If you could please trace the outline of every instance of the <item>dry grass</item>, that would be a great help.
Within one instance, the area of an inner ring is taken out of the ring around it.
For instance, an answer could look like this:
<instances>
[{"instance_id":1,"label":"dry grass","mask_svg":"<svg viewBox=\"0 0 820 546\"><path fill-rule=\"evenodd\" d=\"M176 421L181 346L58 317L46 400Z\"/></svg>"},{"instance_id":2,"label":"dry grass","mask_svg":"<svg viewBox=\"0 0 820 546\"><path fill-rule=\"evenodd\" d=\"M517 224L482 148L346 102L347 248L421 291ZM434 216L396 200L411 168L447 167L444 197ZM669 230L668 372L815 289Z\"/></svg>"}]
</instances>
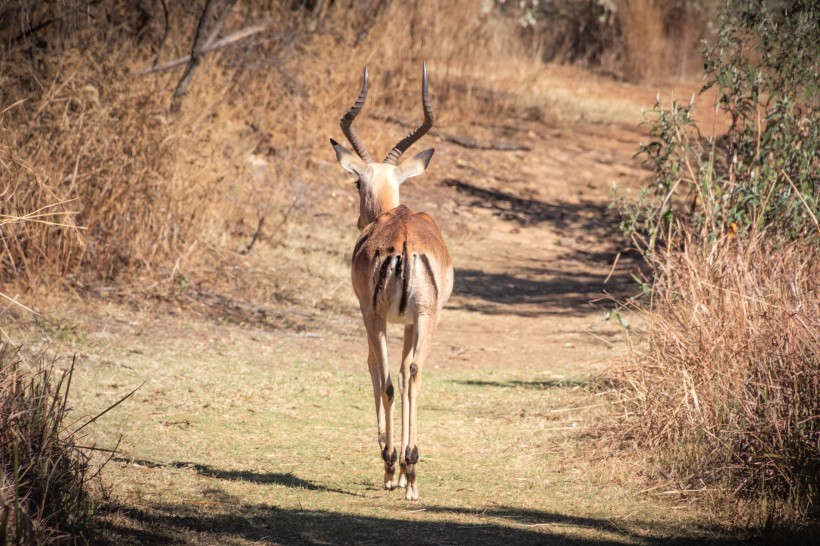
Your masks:
<instances>
[{"instance_id":1,"label":"dry grass","mask_svg":"<svg viewBox=\"0 0 820 546\"><path fill-rule=\"evenodd\" d=\"M741 242L731 238L715 244L699 245L690 240L682 252L657 258L657 274L650 306L637 308L648 322L648 348L637 353L615 374L619 381L628 386L622 437L658 454L665 475L682 489L700 491L705 497L732 502L737 524L769 529L784 520L793 523L817 513L820 474L818 444L820 432L820 302L817 283L820 273L817 247L793 244L776 247L759 238Z\"/></svg>"},{"instance_id":2,"label":"dry grass","mask_svg":"<svg viewBox=\"0 0 820 546\"><path fill-rule=\"evenodd\" d=\"M22 362L15 349L4 343L0 348L0 480L0 544L38 544L81 541L87 533L92 513L92 504L86 484L94 475L88 454L78 446L83 439L69 430L67 397L74 365L64 375L54 362L47 364L43 355L38 355L31 369Z\"/></svg>"},{"instance_id":3,"label":"dry grass","mask_svg":"<svg viewBox=\"0 0 820 546\"><path fill-rule=\"evenodd\" d=\"M408 504L398 492L384 492L372 406L372 391L363 365L362 328L352 320L299 334L184 317L170 318L109 305L97 311L95 323L76 325L89 335L71 340L71 346L87 356L73 388L77 407L92 415L148 378L146 385L127 404L110 413L94 428L97 441L105 443L124 435L118 458L103 471L109 494L102 508L105 535L111 543L251 544L256 542L380 544L407 541L423 544L481 544L507 539L519 544L542 544L556 539L579 544L641 544L662 537L678 537L682 544L698 544L695 537L716 536L697 529L700 513L691 509L658 511L658 497L635 494L634 467L619 458L591 457L584 437L607 410L606 397L584 389L599 367L563 357L575 351L543 333L543 322L532 321L514 344L534 355L547 352L557 358L553 365L492 344L486 347L495 366L485 366L476 346L460 357L450 343L460 344L471 313L451 311L439 339L422 396L422 501ZM511 317L502 315L473 326L478 334L487 326L501 332ZM561 324L560 331L575 333L589 319L572 317ZM601 343L584 349L603 357L609 350ZM397 332L391 331L390 346L397 349ZM350 294L344 304L356 306Z\"/></svg>"},{"instance_id":4,"label":"dry grass","mask_svg":"<svg viewBox=\"0 0 820 546\"><path fill-rule=\"evenodd\" d=\"M254 238L275 242L307 185L328 184L327 136L338 136L337 121L355 95L363 64L370 64L373 83L368 108L361 118L362 133L376 153L385 152L407 129L380 121L387 114L417 120L419 65L427 60L440 127L465 120L487 121L526 118L554 121L606 119L612 112L607 99L595 99L594 112L586 112L586 104L556 89L537 52L522 39L516 19L484 12L471 2L356 3L353 7L327 3L318 13L283 2L237 4L223 28L223 35L254 25L264 25L266 30L206 56L178 113L170 113L170 98L183 68L141 74L148 68L188 54L199 11L170 3L167 24L161 9L149 10L131 2L91 3L78 0L64 4L39 1L8 3L1 37L8 46L1 66L0 107L7 109L1 119L4 191L0 214L21 218L43 210L54 211L53 223L19 223L3 230L2 280L28 286L66 283L79 289L130 279L166 287L187 279L206 262L235 260ZM38 22L57 21L41 27Z\"/></svg>"}]
</instances>

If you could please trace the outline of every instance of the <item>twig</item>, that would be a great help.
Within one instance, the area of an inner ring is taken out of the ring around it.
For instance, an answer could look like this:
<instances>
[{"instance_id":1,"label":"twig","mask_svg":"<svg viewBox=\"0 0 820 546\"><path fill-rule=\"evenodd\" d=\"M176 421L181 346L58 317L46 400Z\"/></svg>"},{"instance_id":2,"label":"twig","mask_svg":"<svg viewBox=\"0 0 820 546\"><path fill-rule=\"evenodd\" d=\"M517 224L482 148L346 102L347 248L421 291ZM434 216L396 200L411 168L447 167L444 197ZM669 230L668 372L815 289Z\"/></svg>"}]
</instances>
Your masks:
<instances>
[{"instance_id":1,"label":"twig","mask_svg":"<svg viewBox=\"0 0 820 546\"><path fill-rule=\"evenodd\" d=\"M129 393L121 398L116 402L108 407L86 422L74 431L75 434L107 413L116 407L130 397L145 385L148 381L145 381Z\"/></svg>"},{"instance_id":2,"label":"twig","mask_svg":"<svg viewBox=\"0 0 820 546\"><path fill-rule=\"evenodd\" d=\"M236 42L263 31L268 28L268 24L261 24L252 26L230 34L219 40L205 46L202 50L203 54L234 44ZM191 55L187 55L170 61L158 66L154 66L138 71L132 73L131 76L140 76L165 71L179 66L191 60Z\"/></svg>"},{"instance_id":3,"label":"twig","mask_svg":"<svg viewBox=\"0 0 820 546\"><path fill-rule=\"evenodd\" d=\"M588 330L585 330L585 334L586 333L597 339L602 342L603 342L611 347L615 344L595 334Z\"/></svg>"},{"instance_id":4,"label":"twig","mask_svg":"<svg viewBox=\"0 0 820 546\"><path fill-rule=\"evenodd\" d=\"M236 2L236 0L227 0L225 5L222 11L219 15L210 34L204 44L204 47L206 47L215 41L218 36L225 21L231 10Z\"/></svg>"},{"instance_id":5,"label":"twig","mask_svg":"<svg viewBox=\"0 0 820 546\"><path fill-rule=\"evenodd\" d=\"M818 220L800 192L796 187L792 180L784 170L781 170L781 174L785 177L791 186L794 190L814 222L815 226L820 230L820 224Z\"/></svg>"},{"instance_id":6,"label":"twig","mask_svg":"<svg viewBox=\"0 0 820 546\"><path fill-rule=\"evenodd\" d=\"M620 250L617 254L613 264L609 273L603 282L603 284L606 284L613 274L621 255L621 254Z\"/></svg>"},{"instance_id":7,"label":"twig","mask_svg":"<svg viewBox=\"0 0 820 546\"><path fill-rule=\"evenodd\" d=\"M63 19L74 12L83 10L86 6L82 4L77 4L77 5L50 19L41 22L33 27L28 28L19 33L16 37L12 39L12 42L17 42L21 41L27 37L32 36L44 28ZM91 15L86 11L85 11L86 15Z\"/></svg>"},{"instance_id":8,"label":"twig","mask_svg":"<svg viewBox=\"0 0 820 546\"><path fill-rule=\"evenodd\" d=\"M153 66L154 68L158 65L160 58L164 50L169 32L169 9L166 0L160 0L163 9L164 19L164 30L163 34L157 53Z\"/></svg>"},{"instance_id":9,"label":"twig","mask_svg":"<svg viewBox=\"0 0 820 546\"><path fill-rule=\"evenodd\" d=\"M0 297L7 299L10 302L31 313L35 316L54 326L58 325L57 324L35 310L21 303L1 292L0 293ZM6 335L7 339L9 337Z\"/></svg>"},{"instance_id":10,"label":"twig","mask_svg":"<svg viewBox=\"0 0 820 546\"><path fill-rule=\"evenodd\" d=\"M250 242L241 254L249 254L257 240L258 240L260 236L265 222L266 216L262 215L259 218L257 228Z\"/></svg>"}]
</instances>

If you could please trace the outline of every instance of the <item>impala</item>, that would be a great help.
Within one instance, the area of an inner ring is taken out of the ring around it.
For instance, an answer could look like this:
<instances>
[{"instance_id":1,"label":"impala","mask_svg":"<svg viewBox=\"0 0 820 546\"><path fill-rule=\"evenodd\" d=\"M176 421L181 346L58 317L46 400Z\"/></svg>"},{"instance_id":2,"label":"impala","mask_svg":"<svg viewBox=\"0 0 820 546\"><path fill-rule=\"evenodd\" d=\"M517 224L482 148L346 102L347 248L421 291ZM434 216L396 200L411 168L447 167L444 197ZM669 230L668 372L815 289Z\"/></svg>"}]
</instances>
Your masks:
<instances>
[{"instance_id":1,"label":"impala","mask_svg":"<svg viewBox=\"0 0 820 546\"><path fill-rule=\"evenodd\" d=\"M418 402L424 363L429 354L442 309L451 293L453 285L453 265L443 238L434 220L427 214L410 210L399 202L399 186L406 180L424 172L435 150L429 149L398 165L399 157L433 127L434 117L428 94L427 70L424 64L422 84L423 123L395 146L381 163L375 163L351 124L364 106L369 86L366 66L359 98L341 119L341 128L357 155L330 139L338 160L344 169L357 176L356 186L360 197L358 227L361 231L353 250L352 263L352 285L358 300L368 340L368 365L373 387L378 427L378 441L384 463L384 486L388 490L404 486L406 500L418 500L417 465L419 456L417 433ZM404 340L398 384L402 400L402 421L400 449L398 455L393 443L393 415L394 389L389 370L386 331L388 322L404 324ZM395 479L397 458L400 466L399 478Z\"/></svg>"}]
</instances>

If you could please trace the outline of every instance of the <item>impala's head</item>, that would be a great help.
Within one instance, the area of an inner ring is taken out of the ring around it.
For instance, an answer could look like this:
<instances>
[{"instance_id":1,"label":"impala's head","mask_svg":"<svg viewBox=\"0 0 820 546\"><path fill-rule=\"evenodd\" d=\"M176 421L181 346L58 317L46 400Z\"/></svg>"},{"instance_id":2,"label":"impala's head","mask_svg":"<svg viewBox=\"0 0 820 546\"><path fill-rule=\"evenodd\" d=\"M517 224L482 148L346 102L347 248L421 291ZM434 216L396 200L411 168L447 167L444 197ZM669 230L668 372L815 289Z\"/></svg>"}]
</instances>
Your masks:
<instances>
[{"instance_id":1,"label":"impala's head","mask_svg":"<svg viewBox=\"0 0 820 546\"><path fill-rule=\"evenodd\" d=\"M433 149L426 150L398 165L399 158L405 151L429 131L433 124L435 117L429 100L426 65L423 65L422 98L424 114L424 122L414 131L409 134L392 149L382 163L376 163L353 128L352 123L363 107L367 94L369 85L367 66L364 70L363 84L357 101L342 118L340 124L344 134L352 146L355 154L332 139L331 143L336 153L337 159L344 168L358 177L356 184L360 198L360 212L357 226L362 229L373 221L381 214L394 208L399 205L399 186L406 180L424 172L433 154Z\"/></svg>"}]
</instances>

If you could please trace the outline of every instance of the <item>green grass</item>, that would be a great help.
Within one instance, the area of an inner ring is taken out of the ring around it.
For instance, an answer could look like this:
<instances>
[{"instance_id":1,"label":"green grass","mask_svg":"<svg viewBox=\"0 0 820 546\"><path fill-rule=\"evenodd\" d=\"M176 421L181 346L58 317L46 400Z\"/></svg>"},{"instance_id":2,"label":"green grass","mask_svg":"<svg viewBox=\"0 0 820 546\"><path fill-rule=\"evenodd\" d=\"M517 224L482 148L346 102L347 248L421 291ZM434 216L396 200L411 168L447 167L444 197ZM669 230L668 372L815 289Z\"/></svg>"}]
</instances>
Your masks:
<instances>
[{"instance_id":1,"label":"green grass","mask_svg":"<svg viewBox=\"0 0 820 546\"><path fill-rule=\"evenodd\" d=\"M337 329L302 335L197 320L163 317L155 311L142 315L109 306L74 347L81 354L73 388L75 411L92 415L145 381L134 396L94 426L93 442L112 447L121 434L120 454L104 470L103 537L113 543L246 544L250 543L367 544L437 544L510 543L636 544L676 537L685 540L703 535L696 528L699 515L687 502L660 501L658 496L637 493L639 481L634 463L612 459L598 448L593 436L595 421L609 409L606 396L586 388L585 383L598 372L610 350L590 336L585 342L564 343L568 334L586 329L591 317L566 318L555 336L530 337L539 329L539 319L516 318L532 328L508 332L509 350L479 336L463 311L449 311L425 375L420 414L420 502L404 502L402 492L383 490L372 397L358 317L338 321ZM510 317L486 317L485 322L510 323ZM579 350L584 356L575 361L565 352Z\"/></svg>"}]
</instances>

